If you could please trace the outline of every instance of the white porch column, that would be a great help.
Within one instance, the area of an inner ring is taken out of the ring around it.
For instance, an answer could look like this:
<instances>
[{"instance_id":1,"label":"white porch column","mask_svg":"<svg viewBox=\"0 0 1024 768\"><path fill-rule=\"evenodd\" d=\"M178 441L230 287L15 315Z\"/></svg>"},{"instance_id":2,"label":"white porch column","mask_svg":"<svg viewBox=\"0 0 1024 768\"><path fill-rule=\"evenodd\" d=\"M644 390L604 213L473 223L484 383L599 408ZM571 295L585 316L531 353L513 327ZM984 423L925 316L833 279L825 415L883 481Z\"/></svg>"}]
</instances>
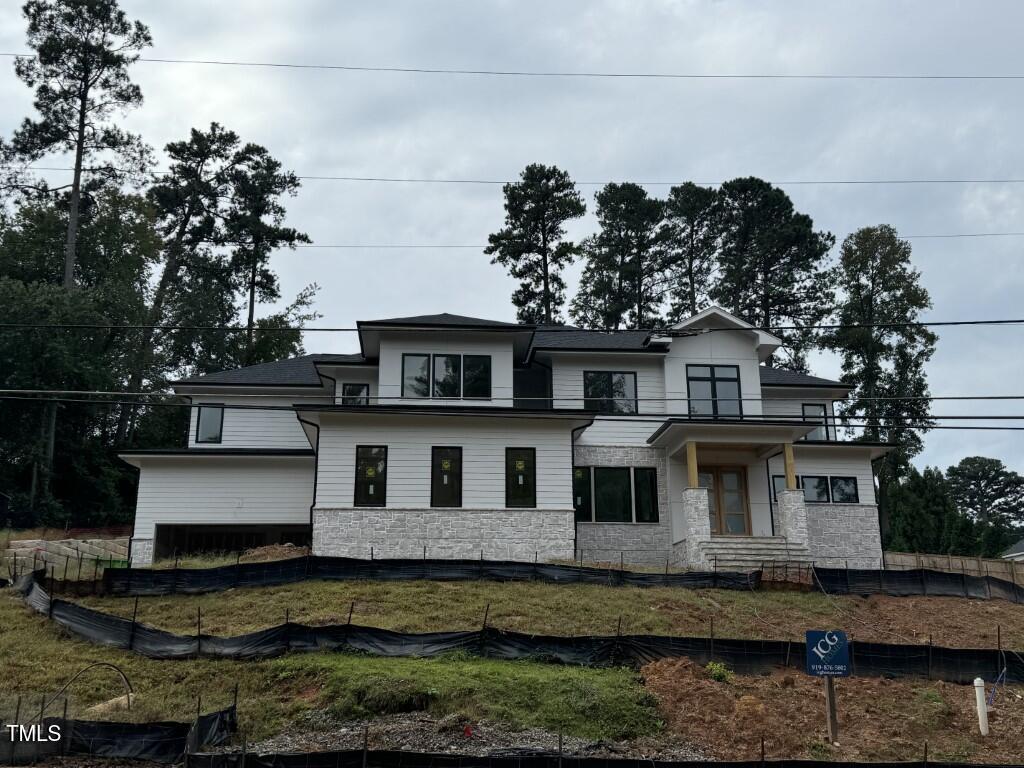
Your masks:
<instances>
[{"instance_id":1,"label":"white porch column","mask_svg":"<svg viewBox=\"0 0 1024 768\"><path fill-rule=\"evenodd\" d=\"M700 566L705 565L700 548L700 543L711 540L710 514L708 489L702 488L686 488L682 492L685 532L685 542L686 566Z\"/></svg>"},{"instance_id":2,"label":"white porch column","mask_svg":"<svg viewBox=\"0 0 1024 768\"><path fill-rule=\"evenodd\" d=\"M802 490L781 490L777 493L778 515L780 530L776 534L785 536L792 544L807 545L809 541L806 501Z\"/></svg>"}]
</instances>

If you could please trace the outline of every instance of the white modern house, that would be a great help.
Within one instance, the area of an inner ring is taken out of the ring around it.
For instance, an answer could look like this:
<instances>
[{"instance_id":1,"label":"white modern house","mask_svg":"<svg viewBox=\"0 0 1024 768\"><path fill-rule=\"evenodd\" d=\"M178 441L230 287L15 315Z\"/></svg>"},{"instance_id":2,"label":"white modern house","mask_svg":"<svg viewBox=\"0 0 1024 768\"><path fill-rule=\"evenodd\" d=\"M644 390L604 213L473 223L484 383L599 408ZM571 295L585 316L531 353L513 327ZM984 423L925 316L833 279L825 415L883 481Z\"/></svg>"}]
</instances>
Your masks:
<instances>
[{"instance_id":1,"label":"white modern house","mask_svg":"<svg viewBox=\"0 0 1024 768\"><path fill-rule=\"evenodd\" d=\"M763 366L780 340L713 306L660 335L644 331L604 332L506 323L445 314L359 322L359 354L316 354L178 381L173 389L193 402L187 447L122 453L123 459L141 470L131 560L140 565L176 552L229 549L283 541L310 542L315 554L361 557L473 557L541 561L555 559L731 567L781 560L875 568L882 556L871 462L889 446L836 439L832 402L849 394L843 383Z\"/></svg>"}]
</instances>

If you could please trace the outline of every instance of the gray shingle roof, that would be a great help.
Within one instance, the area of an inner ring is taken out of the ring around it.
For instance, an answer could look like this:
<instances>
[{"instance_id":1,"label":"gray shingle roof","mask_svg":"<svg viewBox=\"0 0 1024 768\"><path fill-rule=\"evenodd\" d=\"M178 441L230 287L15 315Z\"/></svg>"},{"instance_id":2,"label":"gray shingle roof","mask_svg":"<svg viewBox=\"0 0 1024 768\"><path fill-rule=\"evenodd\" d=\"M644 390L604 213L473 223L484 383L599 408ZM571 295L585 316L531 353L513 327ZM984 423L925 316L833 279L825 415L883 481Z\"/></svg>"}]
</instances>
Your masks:
<instances>
[{"instance_id":1,"label":"gray shingle roof","mask_svg":"<svg viewBox=\"0 0 1024 768\"><path fill-rule=\"evenodd\" d=\"M1010 547L1002 553L1002 557L1007 557L1024 554L1024 537L1015 544Z\"/></svg>"},{"instance_id":2,"label":"gray shingle roof","mask_svg":"<svg viewBox=\"0 0 1024 768\"><path fill-rule=\"evenodd\" d=\"M650 332L643 330L608 333L597 331L577 329L567 325L558 330L549 326L537 328L532 344L533 349L556 349L626 351L639 351L650 348L644 345L645 340L650 336Z\"/></svg>"},{"instance_id":3,"label":"gray shingle roof","mask_svg":"<svg viewBox=\"0 0 1024 768\"><path fill-rule=\"evenodd\" d=\"M272 386L320 386L321 382L314 363L361 363L365 361L361 354L311 354L304 356L249 366L238 369L187 378L173 383L178 384L207 384L251 386L255 385Z\"/></svg>"},{"instance_id":4,"label":"gray shingle roof","mask_svg":"<svg viewBox=\"0 0 1024 768\"><path fill-rule=\"evenodd\" d=\"M783 369L760 366L760 378L762 386L828 387L839 388L851 388L850 386L841 382Z\"/></svg>"},{"instance_id":5,"label":"gray shingle roof","mask_svg":"<svg viewBox=\"0 0 1024 768\"><path fill-rule=\"evenodd\" d=\"M446 313L384 319L358 322L360 326L390 325L414 325L437 326L449 326L456 327L461 326L507 328L529 330L533 326L525 326L514 323L477 318Z\"/></svg>"}]
</instances>

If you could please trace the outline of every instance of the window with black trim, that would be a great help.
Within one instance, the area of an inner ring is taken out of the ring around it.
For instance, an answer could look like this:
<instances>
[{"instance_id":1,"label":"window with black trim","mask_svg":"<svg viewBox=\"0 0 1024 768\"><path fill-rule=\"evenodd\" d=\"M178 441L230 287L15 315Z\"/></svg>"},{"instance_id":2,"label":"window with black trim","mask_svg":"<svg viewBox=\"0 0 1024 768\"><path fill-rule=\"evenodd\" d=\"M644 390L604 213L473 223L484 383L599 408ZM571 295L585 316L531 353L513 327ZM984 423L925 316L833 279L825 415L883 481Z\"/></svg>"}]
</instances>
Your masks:
<instances>
[{"instance_id":1,"label":"window with black trim","mask_svg":"<svg viewBox=\"0 0 1024 768\"><path fill-rule=\"evenodd\" d=\"M630 467L594 467L594 509L596 522L632 522L631 486Z\"/></svg>"},{"instance_id":2,"label":"window with black trim","mask_svg":"<svg viewBox=\"0 0 1024 768\"><path fill-rule=\"evenodd\" d=\"M506 448L506 508L536 508L536 453L534 448Z\"/></svg>"},{"instance_id":3,"label":"window with black trim","mask_svg":"<svg viewBox=\"0 0 1024 768\"><path fill-rule=\"evenodd\" d=\"M381 507L386 505L387 457L387 446L356 446L356 455L354 505L358 507Z\"/></svg>"},{"instance_id":4,"label":"window with black trim","mask_svg":"<svg viewBox=\"0 0 1024 768\"><path fill-rule=\"evenodd\" d=\"M772 500L777 503L778 499L778 492L786 490L786 479L784 475L772 475ZM797 490L801 489L801 479L798 475L796 479L797 483Z\"/></svg>"},{"instance_id":5,"label":"window with black trim","mask_svg":"<svg viewBox=\"0 0 1024 768\"><path fill-rule=\"evenodd\" d=\"M461 397L462 381L462 359L460 354L434 354L433 359L433 373L432 396L436 398L457 398Z\"/></svg>"},{"instance_id":6,"label":"window with black trim","mask_svg":"<svg viewBox=\"0 0 1024 768\"><path fill-rule=\"evenodd\" d=\"M368 405L369 401L369 383L342 383L342 405L355 406Z\"/></svg>"},{"instance_id":7,"label":"window with black trim","mask_svg":"<svg viewBox=\"0 0 1024 768\"><path fill-rule=\"evenodd\" d=\"M828 503L830 500L829 487L829 480L828 476L818 476L802 475L801 479L805 500L810 503Z\"/></svg>"},{"instance_id":8,"label":"window with black trim","mask_svg":"<svg viewBox=\"0 0 1024 768\"><path fill-rule=\"evenodd\" d=\"M224 407L219 405L203 405L198 407L196 433L196 443L212 443L216 444L222 442Z\"/></svg>"},{"instance_id":9,"label":"window with black trim","mask_svg":"<svg viewBox=\"0 0 1024 768\"><path fill-rule=\"evenodd\" d=\"M432 447L431 487L431 507L462 507L462 447Z\"/></svg>"},{"instance_id":10,"label":"window with black trim","mask_svg":"<svg viewBox=\"0 0 1024 768\"><path fill-rule=\"evenodd\" d=\"M402 376L401 397L406 398L426 398L430 396L430 387L431 383L430 372L430 354L419 354L407 353L402 355Z\"/></svg>"},{"instance_id":11,"label":"window with black trim","mask_svg":"<svg viewBox=\"0 0 1024 768\"><path fill-rule=\"evenodd\" d=\"M803 421L821 424L821 426L816 428L805 436L805 440L819 440L824 441L829 439L828 435L827 420L827 409L825 405L820 403L805 403L801 405Z\"/></svg>"},{"instance_id":12,"label":"window with black trim","mask_svg":"<svg viewBox=\"0 0 1024 768\"><path fill-rule=\"evenodd\" d=\"M485 355L463 355L463 398L491 399L491 356Z\"/></svg>"},{"instance_id":13,"label":"window with black trim","mask_svg":"<svg viewBox=\"0 0 1024 768\"><path fill-rule=\"evenodd\" d=\"M619 414L634 414L638 412L636 372L584 371L584 388L585 408L602 413Z\"/></svg>"},{"instance_id":14,"label":"window with black trim","mask_svg":"<svg viewBox=\"0 0 1024 768\"><path fill-rule=\"evenodd\" d=\"M575 516L576 521L591 522L593 513L592 506L591 468L587 467L573 467L573 489Z\"/></svg>"},{"instance_id":15,"label":"window with black trim","mask_svg":"<svg viewBox=\"0 0 1024 768\"><path fill-rule=\"evenodd\" d=\"M734 365L696 365L690 364L686 366L688 408L690 415L703 416L742 416L742 406L739 367Z\"/></svg>"},{"instance_id":16,"label":"window with black trim","mask_svg":"<svg viewBox=\"0 0 1024 768\"><path fill-rule=\"evenodd\" d=\"M635 523L657 523L659 520L657 490L657 473L655 468L637 467L633 469L634 479Z\"/></svg>"},{"instance_id":17,"label":"window with black trim","mask_svg":"<svg viewBox=\"0 0 1024 768\"><path fill-rule=\"evenodd\" d=\"M830 481L831 497L833 503L845 503L854 504L859 503L859 493L857 479L856 477L847 477L831 476Z\"/></svg>"}]
</instances>

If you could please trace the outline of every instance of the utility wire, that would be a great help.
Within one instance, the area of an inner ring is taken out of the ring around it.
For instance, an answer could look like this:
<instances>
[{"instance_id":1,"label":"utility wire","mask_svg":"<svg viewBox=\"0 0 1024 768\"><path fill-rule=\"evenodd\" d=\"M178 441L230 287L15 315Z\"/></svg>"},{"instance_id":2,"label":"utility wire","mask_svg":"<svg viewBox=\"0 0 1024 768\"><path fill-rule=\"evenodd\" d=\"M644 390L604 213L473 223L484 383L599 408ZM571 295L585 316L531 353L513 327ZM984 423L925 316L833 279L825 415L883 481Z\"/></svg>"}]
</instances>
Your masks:
<instances>
[{"instance_id":1,"label":"utility wire","mask_svg":"<svg viewBox=\"0 0 1024 768\"><path fill-rule=\"evenodd\" d=\"M148 63L200 65L227 67L262 68L380 73L545 78L651 79L680 80L841 80L892 81L1011 81L1024 80L1024 75L983 73L973 74L904 73L716 73L628 72L553 70L486 69L326 64L293 62L269 62L219 59L192 59L157 57L140 57L138 61ZM0 56L15 58L35 58L35 54L2 52Z\"/></svg>"}]
</instances>

